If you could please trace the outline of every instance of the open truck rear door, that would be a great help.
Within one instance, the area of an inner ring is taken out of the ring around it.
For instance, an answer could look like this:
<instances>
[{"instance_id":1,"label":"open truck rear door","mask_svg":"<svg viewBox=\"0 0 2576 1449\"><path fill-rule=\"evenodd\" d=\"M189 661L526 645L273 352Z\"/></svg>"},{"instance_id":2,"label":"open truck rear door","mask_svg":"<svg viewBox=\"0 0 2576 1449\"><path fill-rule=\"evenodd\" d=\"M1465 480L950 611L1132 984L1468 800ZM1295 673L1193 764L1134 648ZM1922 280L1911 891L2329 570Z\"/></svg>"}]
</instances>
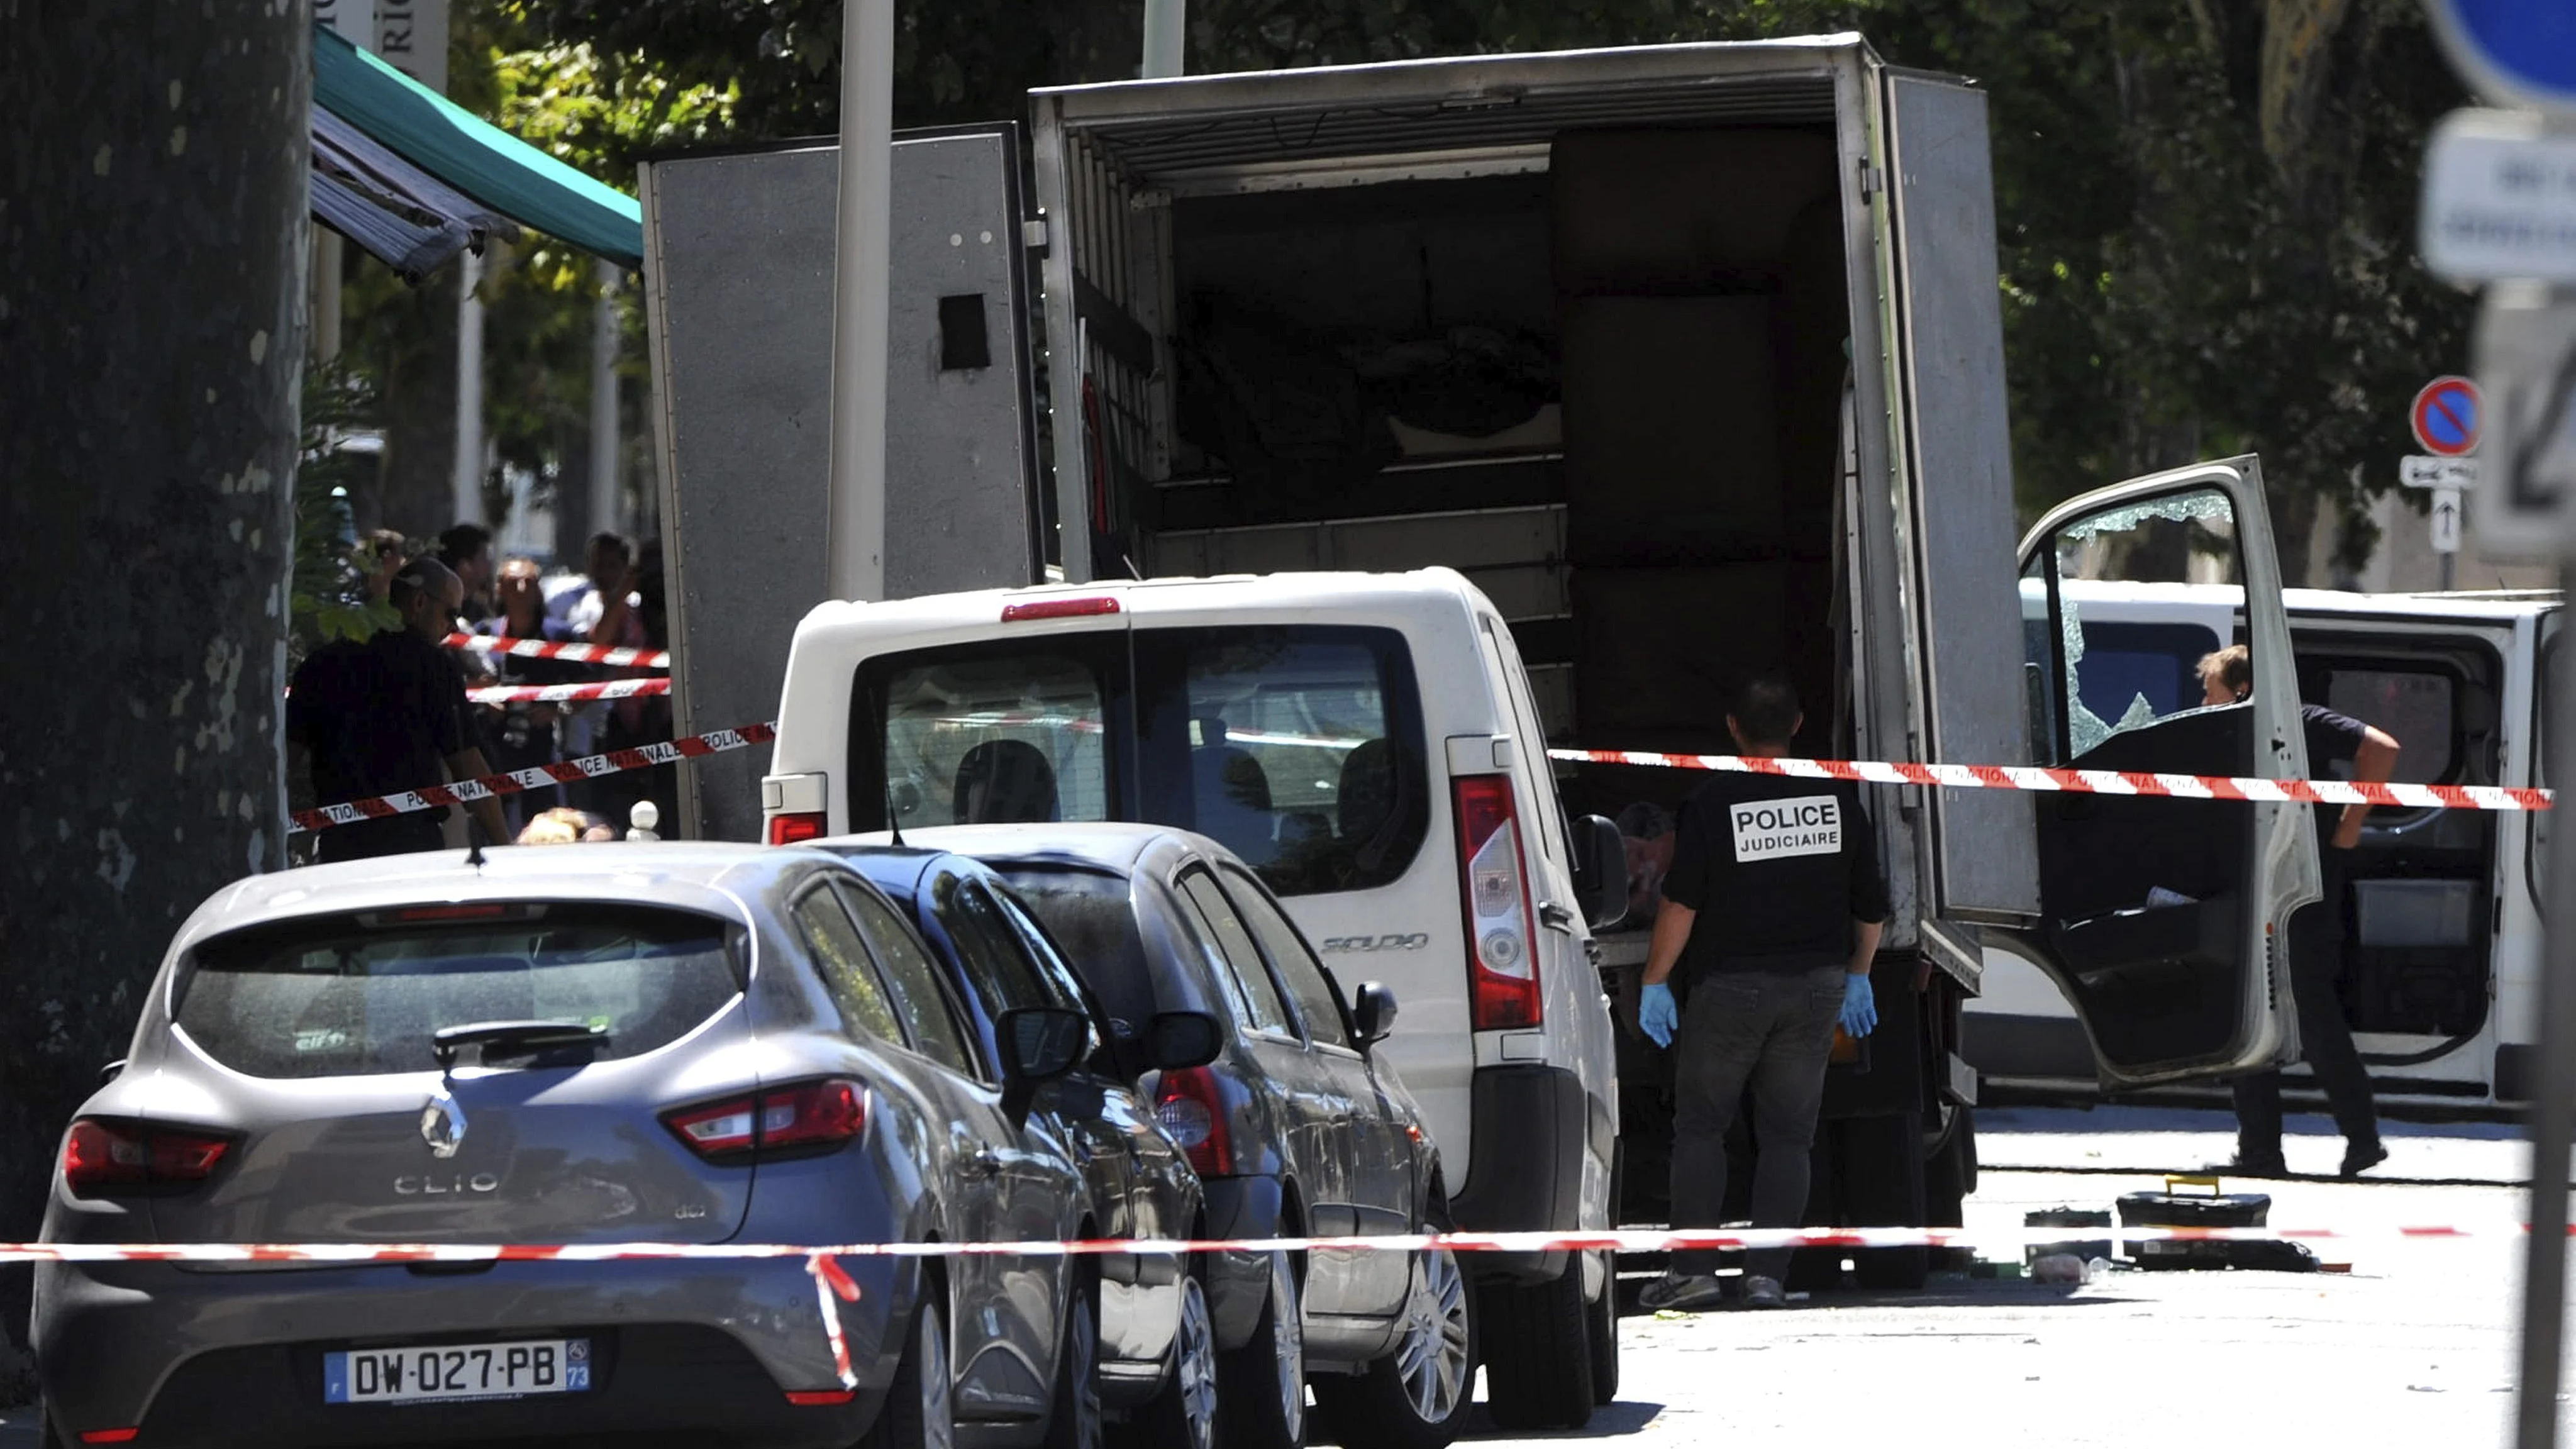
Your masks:
<instances>
[{"instance_id":1,"label":"open truck rear door","mask_svg":"<svg viewBox=\"0 0 2576 1449\"><path fill-rule=\"evenodd\" d=\"M2088 494L2054 509L2023 542L2021 588L2029 737L2042 763L2067 767L2200 776L2307 778L2294 660L2257 459L2245 457L2177 469ZM2128 1087L2263 1068L2294 1057L2297 1045L2285 950L2292 913L2321 896L2310 806L2174 796L2065 792L2036 797L2042 921L1999 942L2035 960L2058 980L2084 1025L2106 1086ZM2095 584L2231 586L2237 590L2255 680L2249 701L2206 708L2171 656L2122 650L2112 630L2087 624L2083 600Z\"/></svg>"},{"instance_id":2,"label":"open truck rear door","mask_svg":"<svg viewBox=\"0 0 2576 1449\"><path fill-rule=\"evenodd\" d=\"M793 142L662 158L639 170L646 239L645 295L679 734L770 719L777 710L795 625L829 594L821 520L830 513L828 453L838 146ZM887 597L1032 583L1042 577L1043 528L1018 127L1005 124L898 133L892 148L885 582ZM691 838L758 840L767 747L683 762L680 833Z\"/></svg>"},{"instance_id":3,"label":"open truck rear door","mask_svg":"<svg viewBox=\"0 0 2576 1449\"><path fill-rule=\"evenodd\" d=\"M1921 664L1927 733L1911 758L2017 764L2029 760L2020 712L1995 703L2015 696L2021 663L2013 651L2011 435L1999 379L2004 373L1986 94L1953 78L1891 69L1879 76L1892 204L1871 211L1892 234L1882 248L1897 261L1893 384L1905 401L1898 440L1908 489L1909 593L1922 602ZM1932 932L1942 920L2028 927L2040 909L2032 802L2010 791L1945 791L1932 797Z\"/></svg>"}]
</instances>

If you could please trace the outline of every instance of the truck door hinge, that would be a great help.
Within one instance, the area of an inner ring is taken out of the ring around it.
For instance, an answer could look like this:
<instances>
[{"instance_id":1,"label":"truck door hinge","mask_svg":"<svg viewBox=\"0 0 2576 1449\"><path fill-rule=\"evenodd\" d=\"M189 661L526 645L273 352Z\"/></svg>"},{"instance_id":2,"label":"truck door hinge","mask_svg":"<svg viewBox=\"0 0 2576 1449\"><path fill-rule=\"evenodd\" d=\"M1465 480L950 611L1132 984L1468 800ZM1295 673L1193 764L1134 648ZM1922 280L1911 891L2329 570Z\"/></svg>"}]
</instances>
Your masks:
<instances>
[{"instance_id":1,"label":"truck door hinge","mask_svg":"<svg viewBox=\"0 0 2576 1449\"><path fill-rule=\"evenodd\" d=\"M1025 249L1043 251L1049 245L1049 228L1047 219L1042 216L1025 219L1022 224L1022 244Z\"/></svg>"},{"instance_id":2,"label":"truck door hinge","mask_svg":"<svg viewBox=\"0 0 2576 1449\"><path fill-rule=\"evenodd\" d=\"M1859 180L1860 192L1864 202L1884 189L1885 182L1882 170L1871 162L1863 161L1859 167Z\"/></svg>"}]
</instances>

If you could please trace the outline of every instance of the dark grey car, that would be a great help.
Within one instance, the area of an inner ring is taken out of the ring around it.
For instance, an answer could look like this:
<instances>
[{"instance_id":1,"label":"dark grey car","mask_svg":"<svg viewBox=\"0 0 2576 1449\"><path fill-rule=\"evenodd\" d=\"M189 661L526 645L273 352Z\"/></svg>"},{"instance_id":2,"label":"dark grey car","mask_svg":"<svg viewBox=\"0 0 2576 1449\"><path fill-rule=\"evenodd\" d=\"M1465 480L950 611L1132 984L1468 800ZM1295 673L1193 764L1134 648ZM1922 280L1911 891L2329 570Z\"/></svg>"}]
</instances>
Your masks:
<instances>
[{"instance_id":1,"label":"dark grey car","mask_svg":"<svg viewBox=\"0 0 2576 1449\"><path fill-rule=\"evenodd\" d=\"M1006 1063L942 1064L935 1042L976 1037L925 973L925 946L878 893L832 856L754 847L653 844L418 855L257 876L224 889L184 925L147 997L129 1061L83 1108L67 1134L43 1231L47 1241L672 1244L1066 1240L1093 1229L1072 1143L1023 1107L1042 1081L1073 1067L1090 1031L1076 1013L1016 1013L999 1036ZM1099 1424L1071 1331L1091 1317L1084 1280L1059 1256L840 1260L859 1293L838 1307L856 1383L840 1378L802 1259L421 1264L135 1264L38 1268L33 1336L55 1441L287 1445L666 1435L683 1442L808 1446L1038 1443L1088 1449Z\"/></svg>"},{"instance_id":2,"label":"dark grey car","mask_svg":"<svg viewBox=\"0 0 2576 1449\"><path fill-rule=\"evenodd\" d=\"M1375 983L1355 983L1350 1001L1273 896L1234 853L1205 836L1166 827L1106 822L943 827L906 833L909 843L980 858L1011 882L1112 1016L1135 1024L1167 1011L1208 1011L1227 1024L1225 1051L1205 1067L1155 1072L1145 1082L1165 1127L1186 1150L1204 1182L1212 1234L1237 1240L1283 1234L1384 1235L1449 1224L1438 1155L1400 1078L1370 1050L1393 1022L1395 999ZM1471 1400L1473 1350L1467 1286L1453 1255L1343 1250L1304 1256L1221 1253L1210 1269L1221 1356L1220 1434L1226 1444L1268 1449L1300 1441L1309 1385L1337 1440L1356 1449L1431 1449L1452 1439Z\"/></svg>"}]
</instances>

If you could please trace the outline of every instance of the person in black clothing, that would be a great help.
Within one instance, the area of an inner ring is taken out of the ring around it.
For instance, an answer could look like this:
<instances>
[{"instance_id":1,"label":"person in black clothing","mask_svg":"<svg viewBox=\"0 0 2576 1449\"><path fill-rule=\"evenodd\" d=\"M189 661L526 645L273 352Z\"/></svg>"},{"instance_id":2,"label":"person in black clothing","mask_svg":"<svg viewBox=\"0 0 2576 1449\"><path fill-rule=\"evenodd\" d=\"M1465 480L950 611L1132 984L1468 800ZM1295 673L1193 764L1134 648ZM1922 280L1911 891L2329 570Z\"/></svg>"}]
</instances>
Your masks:
<instances>
[{"instance_id":1,"label":"person in black clothing","mask_svg":"<svg viewBox=\"0 0 2576 1449\"><path fill-rule=\"evenodd\" d=\"M1671 1222L1677 1228L1719 1227L1726 1188L1725 1138L1750 1085L1757 1149L1750 1204L1755 1227L1795 1227L1808 1204L1811 1152L1836 1024L1855 1037L1867 1035L1878 1019L1869 976L1890 904L1872 829L1853 784L1738 773L1715 774L1684 807L1643 974L1639 1026L1660 1046L1673 1047L1677 1098L1671 1166ZM1802 720L1794 690L1779 678L1755 678L1738 691L1726 723L1745 756L1783 758ZM1720 1298L1713 1253L1680 1254L1673 1269L1640 1300L1652 1310L1709 1308ZM1786 1249L1749 1254L1743 1296L1752 1307L1782 1307Z\"/></svg>"},{"instance_id":2,"label":"person in black clothing","mask_svg":"<svg viewBox=\"0 0 2576 1449\"><path fill-rule=\"evenodd\" d=\"M2385 1159L2371 1086L2342 1007L2338 987L2342 964L2344 887L2349 859L2372 807L2355 803L2334 814L2314 806L2324 898L2292 919L2289 934L2291 978L2303 1054L2347 1143L2340 1175L2350 1179ZM2400 746L2389 734L2321 706L2304 705L2302 719L2310 772L2324 779L2331 764L2350 762L2357 783L2383 783L2392 777ZM2249 1176L2284 1176L2282 1084L2279 1072L2267 1071L2237 1079L2232 1088L2239 1123L2239 1151L2225 1169ZM2251 694L2250 649L2238 644L2205 657L2199 664L2207 705L2241 702Z\"/></svg>"},{"instance_id":3,"label":"person in black clothing","mask_svg":"<svg viewBox=\"0 0 2576 1449\"><path fill-rule=\"evenodd\" d=\"M338 641L312 652L295 673L288 702L287 737L308 763L317 802L331 803L401 792L440 783L442 768L463 780L489 773L474 733L461 672L439 642L454 629L463 589L459 577L433 559L419 558L394 573L388 598L401 617L401 627L380 631L366 642ZM318 840L318 859L329 862L439 849L445 810L441 807L325 829ZM511 839L497 801L485 798L467 806L495 844Z\"/></svg>"}]
</instances>

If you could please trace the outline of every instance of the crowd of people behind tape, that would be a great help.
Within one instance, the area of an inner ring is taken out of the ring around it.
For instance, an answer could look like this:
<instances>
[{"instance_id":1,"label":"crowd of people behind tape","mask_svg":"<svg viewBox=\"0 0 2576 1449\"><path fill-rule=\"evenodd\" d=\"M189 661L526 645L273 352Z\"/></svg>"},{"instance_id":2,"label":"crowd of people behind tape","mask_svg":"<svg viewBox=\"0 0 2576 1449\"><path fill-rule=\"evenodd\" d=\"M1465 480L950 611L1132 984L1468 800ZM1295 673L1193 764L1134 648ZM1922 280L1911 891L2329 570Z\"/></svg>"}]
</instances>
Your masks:
<instances>
[{"instance_id":1,"label":"crowd of people behind tape","mask_svg":"<svg viewBox=\"0 0 2576 1449\"><path fill-rule=\"evenodd\" d=\"M587 541L577 570L548 570L534 557L496 554L490 529L462 522L421 544L385 529L369 534L358 545L359 578L372 601L392 605L402 621L370 641L319 649L298 672L298 687L310 697L301 707L290 697L290 743L303 746L315 804L411 789L442 781L391 777L419 773L421 753L349 747L348 737L420 732L450 779L461 773L446 742L475 749L488 771L501 774L671 739L671 703L665 695L589 701L470 703L451 733L422 718L440 707L384 698L385 669L372 662L407 634L422 643L442 633L652 650L669 648L660 543L602 531ZM665 820L676 816L676 778L668 765L592 777L512 794L498 802L506 839L530 842L610 838L638 801L652 800ZM460 688L561 685L660 675L660 671L441 646ZM457 828L436 811L386 834L384 847L346 853L377 854L456 843ZM452 618L443 598L416 586L438 571L441 565L459 584ZM337 830L368 833L369 823Z\"/></svg>"}]
</instances>

